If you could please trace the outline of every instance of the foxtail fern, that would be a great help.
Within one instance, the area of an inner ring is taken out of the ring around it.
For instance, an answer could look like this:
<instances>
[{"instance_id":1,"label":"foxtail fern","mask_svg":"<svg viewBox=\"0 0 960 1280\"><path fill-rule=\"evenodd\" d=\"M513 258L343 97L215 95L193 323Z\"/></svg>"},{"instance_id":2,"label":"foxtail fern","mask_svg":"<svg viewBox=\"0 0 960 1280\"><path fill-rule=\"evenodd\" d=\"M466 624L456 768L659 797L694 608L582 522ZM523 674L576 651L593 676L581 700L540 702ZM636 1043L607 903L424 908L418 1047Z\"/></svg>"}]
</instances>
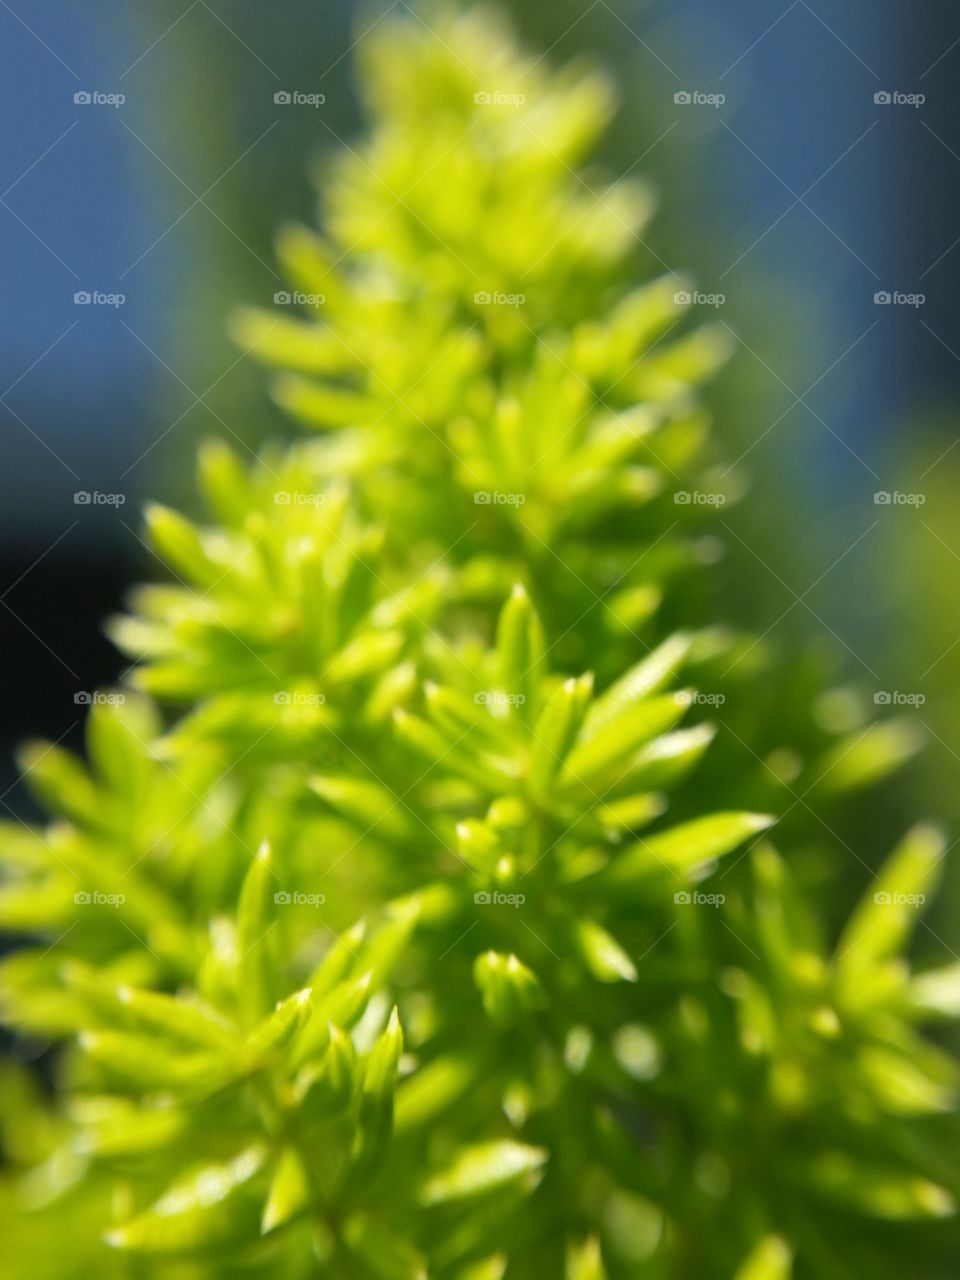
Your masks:
<instances>
[{"instance_id":1,"label":"foxtail fern","mask_svg":"<svg viewBox=\"0 0 960 1280\"><path fill-rule=\"evenodd\" d=\"M687 327L679 278L656 275L640 237L653 201L634 179L605 185L584 165L613 108L607 81L580 68L557 72L517 51L493 16L483 13L382 24L359 45L372 128L323 173L322 236L297 226L282 233L278 252L291 292L233 322L240 347L273 365L276 401L315 433L247 460L221 442L202 447L198 478L208 513L197 523L161 506L147 511L148 534L171 579L141 588L111 634L135 662L128 683L89 711L86 762L48 744L26 749L25 776L55 817L45 829L5 826L0 921L26 940L3 964L4 1018L26 1040L56 1044L57 1100L47 1103L33 1074L6 1068L6 1276L434 1280L771 1280L945 1274L960 1178L952 1151L957 1064L919 1028L960 1010L959 968L913 974L904 951L944 851L940 835L923 825L904 836L839 937L828 937L777 833L796 768L771 769L771 815L708 796L698 768L715 732L694 682L731 638L697 617L695 578L716 548L703 516L728 496L698 388L726 358L726 330ZM870 780L907 750L889 726L834 743L816 766L842 786ZM742 794L732 755L719 789Z\"/></svg>"}]
</instances>

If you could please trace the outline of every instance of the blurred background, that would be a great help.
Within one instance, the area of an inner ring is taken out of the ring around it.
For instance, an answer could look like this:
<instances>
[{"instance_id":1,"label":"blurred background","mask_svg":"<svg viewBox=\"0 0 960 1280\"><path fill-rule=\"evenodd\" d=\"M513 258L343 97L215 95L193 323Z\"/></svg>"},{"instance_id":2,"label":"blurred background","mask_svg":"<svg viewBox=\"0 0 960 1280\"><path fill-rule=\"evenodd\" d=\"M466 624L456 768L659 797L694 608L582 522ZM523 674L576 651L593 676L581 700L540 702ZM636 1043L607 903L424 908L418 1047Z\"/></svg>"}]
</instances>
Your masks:
<instances>
[{"instance_id":1,"label":"blurred background","mask_svg":"<svg viewBox=\"0 0 960 1280\"><path fill-rule=\"evenodd\" d=\"M726 554L722 599L726 615L796 652L820 644L867 699L912 705L929 740L903 784L903 813L939 816L959 834L960 698L960 454L956 406L960 401L960 119L952 86L960 63L960 13L944 0L908 7L891 0L727 0L563 0L537 5L505 5L534 53L599 60L616 77L623 104L599 161L615 172L646 173L661 195L661 212L646 239L652 271L689 269L698 281L698 305L736 334L736 356L713 397L724 452L751 480L742 503L722 513ZM0 350L3 702L0 797L6 810L29 817L12 758L16 743L35 735L79 746L84 707L77 696L116 680L124 666L101 632L129 585L156 568L139 535L143 497L191 503L194 448L205 435L222 435L248 446L291 429L266 395L266 380L226 338L226 317L237 304L267 302L280 285L270 245L283 220L312 220L323 160L361 127L350 52L386 14L407 11L405 0L359 6L343 1L155 0L147 7L105 0L90 9L62 0L0 0L0 98L9 127L0 146L0 272L5 283ZM322 106L275 103L275 93L324 95ZM956 876L942 913L960 902Z\"/></svg>"}]
</instances>

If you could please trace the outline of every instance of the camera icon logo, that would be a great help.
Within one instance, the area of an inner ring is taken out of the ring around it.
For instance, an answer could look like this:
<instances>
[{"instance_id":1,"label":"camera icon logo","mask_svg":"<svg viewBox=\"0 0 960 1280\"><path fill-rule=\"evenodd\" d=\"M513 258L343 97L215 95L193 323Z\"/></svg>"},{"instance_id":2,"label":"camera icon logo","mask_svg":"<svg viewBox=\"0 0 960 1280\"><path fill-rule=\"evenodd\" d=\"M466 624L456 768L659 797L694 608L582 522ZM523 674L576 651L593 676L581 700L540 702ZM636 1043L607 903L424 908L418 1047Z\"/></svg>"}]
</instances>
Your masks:
<instances>
[{"instance_id":1,"label":"camera icon logo","mask_svg":"<svg viewBox=\"0 0 960 1280\"><path fill-rule=\"evenodd\" d=\"M292 98L290 91L276 91L273 96L273 100L276 105L290 105Z\"/></svg>"},{"instance_id":2,"label":"camera icon logo","mask_svg":"<svg viewBox=\"0 0 960 1280\"><path fill-rule=\"evenodd\" d=\"M274 496L274 503L280 505L290 505L291 501L291 493L288 491L277 491Z\"/></svg>"},{"instance_id":3,"label":"camera icon logo","mask_svg":"<svg viewBox=\"0 0 960 1280\"><path fill-rule=\"evenodd\" d=\"M891 894L887 891L881 891L874 894L873 897L875 904L880 905L890 905L891 901Z\"/></svg>"},{"instance_id":4,"label":"camera icon logo","mask_svg":"<svg viewBox=\"0 0 960 1280\"><path fill-rule=\"evenodd\" d=\"M891 93L887 91L879 91L874 94L874 103L878 105L889 105L892 100Z\"/></svg>"},{"instance_id":5,"label":"camera icon logo","mask_svg":"<svg viewBox=\"0 0 960 1280\"><path fill-rule=\"evenodd\" d=\"M691 903L692 899L689 891L679 891L674 894L674 903L686 905Z\"/></svg>"},{"instance_id":6,"label":"camera icon logo","mask_svg":"<svg viewBox=\"0 0 960 1280\"><path fill-rule=\"evenodd\" d=\"M274 305L290 305L292 301L292 296L290 292L286 291L277 291L274 295Z\"/></svg>"},{"instance_id":7,"label":"camera icon logo","mask_svg":"<svg viewBox=\"0 0 960 1280\"><path fill-rule=\"evenodd\" d=\"M79 691L73 694L73 701L75 705L91 705L93 701L92 693L85 691Z\"/></svg>"},{"instance_id":8,"label":"camera icon logo","mask_svg":"<svg viewBox=\"0 0 960 1280\"><path fill-rule=\"evenodd\" d=\"M887 691L879 691L874 694L873 702L877 705L890 705L892 701L891 693Z\"/></svg>"},{"instance_id":9,"label":"camera icon logo","mask_svg":"<svg viewBox=\"0 0 960 1280\"><path fill-rule=\"evenodd\" d=\"M487 505L491 504L492 499L490 491L476 491L473 496L474 504L479 505Z\"/></svg>"},{"instance_id":10,"label":"camera icon logo","mask_svg":"<svg viewBox=\"0 0 960 1280\"><path fill-rule=\"evenodd\" d=\"M76 905L89 905L92 901L92 896L90 892L86 891L78 891L73 895L73 900Z\"/></svg>"},{"instance_id":11,"label":"camera icon logo","mask_svg":"<svg viewBox=\"0 0 960 1280\"><path fill-rule=\"evenodd\" d=\"M492 899L491 895L489 891L477 891L474 895L474 903L480 905L487 905L491 903Z\"/></svg>"},{"instance_id":12,"label":"camera icon logo","mask_svg":"<svg viewBox=\"0 0 960 1280\"><path fill-rule=\"evenodd\" d=\"M892 496L890 492L886 491L877 491L874 495L873 500L876 505L887 505L891 504Z\"/></svg>"},{"instance_id":13,"label":"camera icon logo","mask_svg":"<svg viewBox=\"0 0 960 1280\"><path fill-rule=\"evenodd\" d=\"M673 100L676 105L689 105L692 101L692 97L690 91L679 91L674 94Z\"/></svg>"},{"instance_id":14,"label":"camera icon logo","mask_svg":"<svg viewBox=\"0 0 960 1280\"><path fill-rule=\"evenodd\" d=\"M291 696L289 691L280 691L274 694L274 703L278 705L289 705L291 702Z\"/></svg>"},{"instance_id":15,"label":"camera icon logo","mask_svg":"<svg viewBox=\"0 0 960 1280\"><path fill-rule=\"evenodd\" d=\"M73 94L73 102L78 105L89 105L92 101L92 94L88 91L79 91Z\"/></svg>"},{"instance_id":16,"label":"camera icon logo","mask_svg":"<svg viewBox=\"0 0 960 1280\"><path fill-rule=\"evenodd\" d=\"M693 298L692 294L688 291L679 291L674 294L674 304L680 306L687 306L691 305Z\"/></svg>"},{"instance_id":17,"label":"camera icon logo","mask_svg":"<svg viewBox=\"0 0 960 1280\"><path fill-rule=\"evenodd\" d=\"M890 305L892 301L892 296L890 292L886 291L879 291L874 294L874 303L877 305Z\"/></svg>"},{"instance_id":18,"label":"camera icon logo","mask_svg":"<svg viewBox=\"0 0 960 1280\"><path fill-rule=\"evenodd\" d=\"M92 501L92 494L88 491L76 491L73 496L73 501L75 505L90 505Z\"/></svg>"},{"instance_id":19,"label":"camera icon logo","mask_svg":"<svg viewBox=\"0 0 960 1280\"><path fill-rule=\"evenodd\" d=\"M491 302L491 294L487 291L479 291L474 293L474 303L477 305L489 305Z\"/></svg>"},{"instance_id":20,"label":"camera icon logo","mask_svg":"<svg viewBox=\"0 0 960 1280\"><path fill-rule=\"evenodd\" d=\"M90 292L86 291L79 291L74 293L73 300L75 305L90 305L92 302L92 296Z\"/></svg>"},{"instance_id":21,"label":"camera icon logo","mask_svg":"<svg viewBox=\"0 0 960 1280\"><path fill-rule=\"evenodd\" d=\"M492 101L490 93L485 91L479 91L474 94L474 103L477 105L489 105Z\"/></svg>"},{"instance_id":22,"label":"camera icon logo","mask_svg":"<svg viewBox=\"0 0 960 1280\"><path fill-rule=\"evenodd\" d=\"M674 494L674 503L678 505L689 505L691 501L691 494L686 491L679 491Z\"/></svg>"},{"instance_id":23,"label":"camera icon logo","mask_svg":"<svg viewBox=\"0 0 960 1280\"><path fill-rule=\"evenodd\" d=\"M286 905L291 903L292 899L290 892L286 891L279 891L273 894L273 902L278 905Z\"/></svg>"}]
</instances>

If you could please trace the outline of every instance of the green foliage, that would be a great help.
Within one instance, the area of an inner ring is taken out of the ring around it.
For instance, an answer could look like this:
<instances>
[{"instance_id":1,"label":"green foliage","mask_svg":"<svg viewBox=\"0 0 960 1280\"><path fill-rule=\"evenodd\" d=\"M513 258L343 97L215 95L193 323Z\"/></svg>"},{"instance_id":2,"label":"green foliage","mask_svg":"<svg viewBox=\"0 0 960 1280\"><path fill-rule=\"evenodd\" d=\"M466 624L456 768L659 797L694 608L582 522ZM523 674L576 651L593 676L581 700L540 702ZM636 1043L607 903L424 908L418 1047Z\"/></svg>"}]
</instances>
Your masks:
<instances>
[{"instance_id":1,"label":"green foliage","mask_svg":"<svg viewBox=\"0 0 960 1280\"><path fill-rule=\"evenodd\" d=\"M642 186L623 180L597 194L577 172L612 108L606 81L579 68L555 74L515 51L489 13L382 25L361 44L373 131L324 177L326 239L298 228L281 236L280 257L293 287L314 299L302 319L248 310L235 321L237 340L277 367L277 400L320 436L245 462L219 442L201 451L202 523L154 506L148 533L176 582L142 588L112 634L137 663L128 688L90 709L87 765L53 745L25 752L25 776L56 817L45 830L6 826L0 922L30 939L3 964L4 1017L20 1034L59 1044L57 1102L47 1106L27 1075L10 1067L0 1125L18 1189L6 1274L69 1276L507 1280L905 1275L922 1244L937 1275L960 1185L943 1117L955 1109L958 1065L921 1030L960 1009L957 967L914 975L904 952L945 850L927 826L908 833L837 939L826 935L774 817L745 806L734 768L707 789L698 770L714 734L687 679L754 646L718 630L676 629L691 569L709 557L698 504L675 503L678 492L724 493L696 387L723 359L723 335L681 328L675 276L649 282L633 251L651 203ZM840 715L803 764L828 799L879 778L914 749L910 731L892 722L869 730ZM800 766L783 751L764 792L784 810Z\"/></svg>"}]
</instances>

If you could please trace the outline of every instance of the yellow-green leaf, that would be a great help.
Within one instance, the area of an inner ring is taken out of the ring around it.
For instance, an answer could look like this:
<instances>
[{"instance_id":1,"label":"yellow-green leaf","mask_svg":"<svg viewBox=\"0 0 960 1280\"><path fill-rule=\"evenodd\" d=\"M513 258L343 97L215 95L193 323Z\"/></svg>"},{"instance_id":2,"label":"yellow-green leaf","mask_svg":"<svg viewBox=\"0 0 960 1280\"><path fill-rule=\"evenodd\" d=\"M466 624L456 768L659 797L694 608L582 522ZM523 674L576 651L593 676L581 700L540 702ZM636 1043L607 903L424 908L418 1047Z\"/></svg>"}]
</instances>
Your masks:
<instances>
[{"instance_id":1,"label":"yellow-green leaf","mask_svg":"<svg viewBox=\"0 0 960 1280\"><path fill-rule=\"evenodd\" d=\"M546 1161L548 1154L545 1149L504 1140L474 1145L463 1149L444 1171L431 1178L423 1189L421 1197L424 1203L429 1205L474 1199L512 1184L520 1184L531 1190L539 1179L539 1172Z\"/></svg>"},{"instance_id":2,"label":"yellow-green leaf","mask_svg":"<svg viewBox=\"0 0 960 1280\"><path fill-rule=\"evenodd\" d=\"M261 1233L265 1234L284 1224L306 1207L310 1200L310 1186L301 1158L295 1148L288 1146L281 1151L272 1179L261 1221Z\"/></svg>"}]
</instances>

